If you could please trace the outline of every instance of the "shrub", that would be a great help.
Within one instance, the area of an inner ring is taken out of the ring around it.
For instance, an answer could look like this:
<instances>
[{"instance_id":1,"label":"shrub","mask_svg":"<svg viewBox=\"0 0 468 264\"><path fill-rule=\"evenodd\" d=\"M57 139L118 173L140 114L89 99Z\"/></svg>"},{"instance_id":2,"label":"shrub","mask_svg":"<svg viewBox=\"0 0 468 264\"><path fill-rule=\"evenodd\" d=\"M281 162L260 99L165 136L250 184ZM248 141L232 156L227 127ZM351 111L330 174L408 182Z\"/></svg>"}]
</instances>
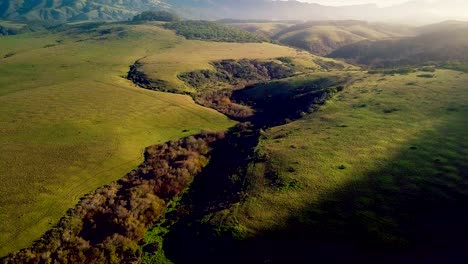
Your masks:
<instances>
[{"instance_id":1,"label":"shrub","mask_svg":"<svg viewBox=\"0 0 468 264\"><path fill-rule=\"evenodd\" d=\"M275 79L280 79L293 76L295 71L294 66L288 65L284 65L274 61L264 61L243 59L238 61L232 60L226 60L218 61L211 63L217 71L202 70L184 73L177 77L198 90L194 97L196 102L204 106L212 108L236 120L242 120L253 116L253 112L251 108L231 101L232 92L232 87L241 87L253 83ZM219 88L221 87L231 87L231 88Z\"/></svg>"},{"instance_id":2,"label":"shrub","mask_svg":"<svg viewBox=\"0 0 468 264\"><path fill-rule=\"evenodd\" d=\"M5 59L13 56L17 54L15 52L11 52L6 54L2 57L4 58L5 58Z\"/></svg>"},{"instance_id":3,"label":"shrub","mask_svg":"<svg viewBox=\"0 0 468 264\"><path fill-rule=\"evenodd\" d=\"M234 119L239 120L245 119L249 117L253 116L254 112L250 107L239 104L232 102L230 98L232 94L231 90L225 89L221 90L212 90L204 91L200 93L195 96L195 100L198 104L215 109L220 112Z\"/></svg>"},{"instance_id":4,"label":"shrub","mask_svg":"<svg viewBox=\"0 0 468 264\"><path fill-rule=\"evenodd\" d=\"M293 59L290 57L280 57L276 59L284 63L289 64L293 64Z\"/></svg>"},{"instance_id":5,"label":"shrub","mask_svg":"<svg viewBox=\"0 0 468 264\"><path fill-rule=\"evenodd\" d=\"M419 74L421 75L417 75L417 77L422 78L433 78L436 76L432 74Z\"/></svg>"},{"instance_id":6,"label":"shrub","mask_svg":"<svg viewBox=\"0 0 468 264\"><path fill-rule=\"evenodd\" d=\"M427 72L435 72L436 70L436 68L434 67L427 66L420 68L420 71Z\"/></svg>"},{"instance_id":7,"label":"shrub","mask_svg":"<svg viewBox=\"0 0 468 264\"><path fill-rule=\"evenodd\" d=\"M140 21L158 21L171 22L175 22L180 21L180 18L175 14L170 12L164 11L146 11L133 17L133 21L135 22Z\"/></svg>"},{"instance_id":8,"label":"shrub","mask_svg":"<svg viewBox=\"0 0 468 264\"><path fill-rule=\"evenodd\" d=\"M336 69L338 70L342 70L346 67L343 64L335 62L335 61L319 59L314 60L314 62L322 68L326 70L332 70Z\"/></svg>"},{"instance_id":9,"label":"shrub","mask_svg":"<svg viewBox=\"0 0 468 264\"><path fill-rule=\"evenodd\" d=\"M401 75L407 75L407 74L415 72L415 69L414 69L410 67L404 67L400 68L384 69L377 69L369 70L368 73L371 74L375 74L392 75L398 74Z\"/></svg>"},{"instance_id":10,"label":"shrub","mask_svg":"<svg viewBox=\"0 0 468 264\"><path fill-rule=\"evenodd\" d=\"M387 114L393 113L401 110L397 108L391 108L383 110L384 113Z\"/></svg>"},{"instance_id":11,"label":"shrub","mask_svg":"<svg viewBox=\"0 0 468 264\"><path fill-rule=\"evenodd\" d=\"M295 70L294 66L280 64L273 61L264 61L243 59L238 61L232 60L226 60L218 61L211 63L217 71L203 70L180 74L179 78L191 86L200 90L200 88L210 88L220 86L245 84L276 79L280 79L290 77L294 75Z\"/></svg>"}]
</instances>

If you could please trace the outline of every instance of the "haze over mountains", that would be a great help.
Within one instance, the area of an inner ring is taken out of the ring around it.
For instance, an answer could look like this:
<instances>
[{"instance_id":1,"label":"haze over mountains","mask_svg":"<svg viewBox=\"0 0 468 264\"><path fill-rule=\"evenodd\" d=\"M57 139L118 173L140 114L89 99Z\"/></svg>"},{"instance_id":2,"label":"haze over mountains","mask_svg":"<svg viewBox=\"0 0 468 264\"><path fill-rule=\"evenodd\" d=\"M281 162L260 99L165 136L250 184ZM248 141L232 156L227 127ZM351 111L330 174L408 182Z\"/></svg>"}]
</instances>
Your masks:
<instances>
[{"instance_id":1,"label":"haze over mountains","mask_svg":"<svg viewBox=\"0 0 468 264\"><path fill-rule=\"evenodd\" d=\"M272 29L271 33L268 37L283 44L300 48L319 55L326 55L341 47L358 42L367 40L371 41L410 36L415 33L411 27L380 23L371 23L363 21L353 20L333 20L329 21L311 21L287 26L283 29L284 24L270 24ZM255 33L265 34L262 30L266 23L249 24L247 23L233 23L233 25Z\"/></svg>"},{"instance_id":2,"label":"haze over mountains","mask_svg":"<svg viewBox=\"0 0 468 264\"><path fill-rule=\"evenodd\" d=\"M468 6L467 2L456 0L438 0L434 1L422 0L414 0L401 4L388 7L379 7L375 4L367 4L344 6L330 6L294 1L248 0L239 0L235 1L225 0L58 0L54 1L42 0L3 0L0 4L0 18L12 20L42 20L65 21L92 20L125 20L142 11L153 9L164 9L173 11L187 18L206 19L234 18L241 19L295 20L330 20L355 19L373 21L401 22L418 24L442 21L449 19L464 19L468 16L463 12Z\"/></svg>"},{"instance_id":3,"label":"haze over mountains","mask_svg":"<svg viewBox=\"0 0 468 264\"><path fill-rule=\"evenodd\" d=\"M355 63L368 65L374 67L383 67L409 65L414 65L431 62L435 63L448 62L468 62L468 23L457 21L447 21L441 23L420 27L414 29L416 36L372 41L368 40L357 42L342 47L329 54L330 57L343 58Z\"/></svg>"}]
</instances>

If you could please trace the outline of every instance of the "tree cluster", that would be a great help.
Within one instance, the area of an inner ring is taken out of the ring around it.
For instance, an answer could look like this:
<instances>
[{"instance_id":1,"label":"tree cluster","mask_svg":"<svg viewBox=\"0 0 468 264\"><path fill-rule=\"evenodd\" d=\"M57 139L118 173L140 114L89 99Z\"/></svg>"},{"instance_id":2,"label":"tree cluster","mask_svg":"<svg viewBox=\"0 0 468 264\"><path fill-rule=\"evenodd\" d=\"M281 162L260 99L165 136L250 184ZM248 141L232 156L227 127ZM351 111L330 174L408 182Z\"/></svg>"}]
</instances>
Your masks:
<instances>
[{"instance_id":1,"label":"tree cluster","mask_svg":"<svg viewBox=\"0 0 468 264\"><path fill-rule=\"evenodd\" d=\"M175 30L177 34L181 35L189 39L208 40L212 41L229 42L239 42L243 43L248 42L262 42L267 40L247 31L242 30L234 27L213 22L205 21L183 21L181 22L169 23L164 26L168 29Z\"/></svg>"},{"instance_id":2,"label":"tree cluster","mask_svg":"<svg viewBox=\"0 0 468 264\"><path fill-rule=\"evenodd\" d=\"M156 21L171 22L175 22L180 21L180 17L173 13L166 11L146 11L133 17L133 21L135 22L140 21Z\"/></svg>"},{"instance_id":3,"label":"tree cluster","mask_svg":"<svg viewBox=\"0 0 468 264\"><path fill-rule=\"evenodd\" d=\"M156 79L156 80L148 77L141 68L143 66L140 61L136 61L133 65L130 66L130 70L127 74L127 79L130 80L137 85L146 89L157 91L168 92L176 92L177 89L171 87L167 81Z\"/></svg>"},{"instance_id":4,"label":"tree cluster","mask_svg":"<svg viewBox=\"0 0 468 264\"><path fill-rule=\"evenodd\" d=\"M220 90L216 89L212 89L203 92L195 96L195 100L198 104L214 109L223 114L233 119L240 120L244 120L254 115L254 111L250 107L236 103L231 100L232 90L228 89L222 89Z\"/></svg>"},{"instance_id":5,"label":"tree cluster","mask_svg":"<svg viewBox=\"0 0 468 264\"><path fill-rule=\"evenodd\" d=\"M145 153L145 162L137 169L130 173L121 180L99 189L94 193L83 198L80 203L68 212L67 216L62 219L58 225L47 233L31 247L9 255L0 262L5 263L137 263L142 253L139 244L142 240L147 229L163 214L168 202L187 188L195 175L199 174L208 163L210 152L214 143L224 137L224 133L203 133L198 135L160 145L149 147Z\"/></svg>"},{"instance_id":6,"label":"tree cluster","mask_svg":"<svg viewBox=\"0 0 468 264\"><path fill-rule=\"evenodd\" d=\"M190 72L179 75L179 78L191 86L198 90L195 96L195 101L200 104L214 109L234 119L243 120L253 115L253 110L249 107L236 103L231 100L232 90L238 88L242 88L247 85L269 80L286 78L294 75L295 69L291 62L287 63L280 60L281 64L275 61L264 61L243 59L241 60L225 60L213 62L212 64L216 70L215 71L207 70L202 70Z\"/></svg>"},{"instance_id":7,"label":"tree cluster","mask_svg":"<svg viewBox=\"0 0 468 264\"><path fill-rule=\"evenodd\" d=\"M375 74L390 75L394 75L398 74L401 75L406 75L412 73L416 71L414 68L408 67L400 67L398 68L379 69L373 69L368 71L369 74Z\"/></svg>"},{"instance_id":8,"label":"tree cluster","mask_svg":"<svg viewBox=\"0 0 468 264\"><path fill-rule=\"evenodd\" d=\"M217 71L203 70L196 71L180 74L179 78L191 86L200 90L203 88L212 88L221 85L237 86L275 79L280 79L293 76L295 72L295 68L293 64L279 63L272 61L264 61L243 59L241 60L223 60L211 63Z\"/></svg>"}]
</instances>

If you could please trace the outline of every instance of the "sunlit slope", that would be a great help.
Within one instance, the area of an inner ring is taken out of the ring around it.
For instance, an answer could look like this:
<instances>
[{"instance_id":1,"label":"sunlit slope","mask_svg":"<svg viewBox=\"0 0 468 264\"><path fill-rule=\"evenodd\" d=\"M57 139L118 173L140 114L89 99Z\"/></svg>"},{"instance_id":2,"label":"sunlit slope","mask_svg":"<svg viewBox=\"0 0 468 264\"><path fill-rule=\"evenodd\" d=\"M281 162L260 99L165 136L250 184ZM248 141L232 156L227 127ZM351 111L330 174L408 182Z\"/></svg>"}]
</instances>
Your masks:
<instances>
[{"instance_id":1,"label":"sunlit slope","mask_svg":"<svg viewBox=\"0 0 468 264\"><path fill-rule=\"evenodd\" d=\"M255 23L254 22L248 23L244 23L238 22L240 23L230 23L231 26L234 26L250 32L255 33L261 36L270 38L271 37L275 35L281 31L291 26L293 25L285 22L284 23L280 22L277 23L273 22L269 23L265 22L261 22Z\"/></svg>"},{"instance_id":2,"label":"sunlit slope","mask_svg":"<svg viewBox=\"0 0 468 264\"><path fill-rule=\"evenodd\" d=\"M230 221L237 223L236 230L244 230L247 241L252 240L246 256L264 256L268 259L275 255L280 258L303 258L315 250L304 245L320 245L326 250L328 246L344 253L332 259L346 258L348 246L355 247L353 254L359 255L359 241L383 248L415 247L422 252L432 253L437 252L460 254L455 247L440 248L439 245L456 245L459 238L462 243L467 231L463 223L466 190L468 121L468 100L466 86L468 75L452 71L438 70L433 79L417 78L418 73L402 76L379 76L362 74L362 79L347 89L320 110L303 119L283 126L272 128L263 135L258 151L268 161L252 164L250 168L251 194L242 207L234 207L231 212L233 217L226 220L226 212L222 212L224 224ZM304 247L304 255L291 256L283 253ZM334 237L351 240L350 245L340 242L329 242ZM316 251L318 259L331 256L320 253L320 246ZM397 257L397 251L392 251L392 257ZM272 245L279 248L272 250Z\"/></svg>"},{"instance_id":3,"label":"sunlit slope","mask_svg":"<svg viewBox=\"0 0 468 264\"><path fill-rule=\"evenodd\" d=\"M330 57L339 58L343 58L356 63L379 67L384 66L416 65L424 63L459 62L464 63L468 62L468 25L465 23L454 24L453 27L449 22L426 26L419 29L420 34L413 37L407 37L391 40L365 41L356 43L340 48L330 54Z\"/></svg>"},{"instance_id":4,"label":"sunlit slope","mask_svg":"<svg viewBox=\"0 0 468 264\"><path fill-rule=\"evenodd\" d=\"M184 44L171 32L154 27L136 26L119 26L118 33L96 35L84 33L70 37L67 33L26 35L0 38L0 230L0 255L25 247L40 236L85 194L124 175L142 161L142 153L146 146L178 138L204 130L222 130L234 125L226 117L212 110L198 106L187 96L159 93L138 88L123 78L134 61L149 54L162 53ZM172 53L183 58L183 53Z\"/></svg>"},{"instance_id":5,"label":"sunlit slope","mask_svg":"<svg viewBox=\"0 0 468 264\"><path fill-rule=\"evenodd\" d=\"M385 39L403 36L411 34L411 30L403 26L399 27L394 25L378 24L374 24L361 21L320 21L316 22L308 22L303 24L299 24L285 29L277 33L273 38L278 41L285 44L303 49L308 50L315 54L326 55L337 49L347 45L359 42L365 40L376 40Z\"/></svg>"}]
</instances>

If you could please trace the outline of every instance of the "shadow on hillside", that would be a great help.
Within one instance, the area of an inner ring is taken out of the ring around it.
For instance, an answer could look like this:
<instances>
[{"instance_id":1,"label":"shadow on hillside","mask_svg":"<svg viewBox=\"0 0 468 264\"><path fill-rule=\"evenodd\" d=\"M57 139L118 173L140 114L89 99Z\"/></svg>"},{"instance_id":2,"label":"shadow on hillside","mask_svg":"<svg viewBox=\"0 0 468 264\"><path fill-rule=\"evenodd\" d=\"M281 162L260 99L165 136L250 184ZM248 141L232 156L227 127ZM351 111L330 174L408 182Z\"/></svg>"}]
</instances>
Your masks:
<instances>
[{"instance_id":1,"label":"shadow on hillside","mask_svg":"<svg viewBox=\"0 0 468 264\"><path fill-rule=\"evenodd\" d=\"M246 240L238 241L230 237L223 237L216 234L203 218L203 214L190 216L188 220L178 222L165 239L165 250L169 258L176 263L465 263L468 258L468 192L467 175L468 171L465 153L467 133L459 130L455 135L450 133L466 120L462 113L447 113L460 116L431 132L421 135L419 139L408 144L393 161L376 171L372 171L357 180L329 194L321 204L308 204L285 220L278 219L278 227L266 230L260 235ZM402 168L403 161L411 161ZM210 188L198 192L211 192ZM286 230L279 226L288 226ZM452 149L457 148L455 154Z\"/></svg>"},{"instance_id":2,"label":"shadow on hillside","mask_svg":"<svg viewBox=\"0 0 468 264\"><path fill-rule=\"evenodd\" d=\"M207 249L213 248L212 243L219 245L230 243L228 239L220 243L216 237L216 231L211 228L204 219L215 213L229 208L245 199L247 181L246 177L248 165L258 158L254 152L259 142L261 128L270 127L300 118L300 112L316 108L322 105L336 93L344 88L339 88L330 87L346 81L321 79L308 83L307 87L301 86L286 94L271 97L270 101L258 105L266 108L261 114L257 113L248 122L242 123L230 130L224 139L217 142L211 154L211 159L208 165L192 184L189 191L183 195L175 211L166 214L166 224L171 227L169 235L165 237L164 248L170 258L178 262L199 263L213 254ZM283 105L279 110L268 105ZM186 252L183 257L179 253L179 249ZM194 258L185 258L184 256L193 256L202 254ZM283 88L288 87L287 83Z\"/></svg>"}]
</instances>

